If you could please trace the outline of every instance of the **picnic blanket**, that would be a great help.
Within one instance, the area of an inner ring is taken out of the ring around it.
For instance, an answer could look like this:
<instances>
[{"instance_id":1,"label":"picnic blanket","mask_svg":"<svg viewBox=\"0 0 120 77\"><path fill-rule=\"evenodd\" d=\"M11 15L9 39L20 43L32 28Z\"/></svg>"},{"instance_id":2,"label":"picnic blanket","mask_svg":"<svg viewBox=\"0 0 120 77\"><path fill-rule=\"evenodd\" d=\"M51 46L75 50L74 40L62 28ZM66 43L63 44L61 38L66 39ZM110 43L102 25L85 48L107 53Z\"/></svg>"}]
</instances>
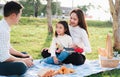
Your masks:
<instances>
[{"instance_id":1,"label":"picnic blanket","mask_svg":"<svg viewBox=\"0 0 120 77\"><path fill-rule=\"evenodd\" d=\"M71 64L62 64L65 66L69 68L71 68L75 69L75 73L63 75L57 75L53 77L82 77L87 76L98 73L104 71L116 69L120 69L120 63L118 67L114 68L104 68L100 66L99 61L100 60L86 60L85 64L79 66L75 66ZM34 60L34 66L28 69L26 73L22 76L20 77L38 77L37 74L39 72L43 69L51 69L58 70L60 67L60 65L57 65L47 64L43 62L39 62L42 60ZM0 76L1 77L7 77L5 76Z\"/></svg>"}]
</instances>

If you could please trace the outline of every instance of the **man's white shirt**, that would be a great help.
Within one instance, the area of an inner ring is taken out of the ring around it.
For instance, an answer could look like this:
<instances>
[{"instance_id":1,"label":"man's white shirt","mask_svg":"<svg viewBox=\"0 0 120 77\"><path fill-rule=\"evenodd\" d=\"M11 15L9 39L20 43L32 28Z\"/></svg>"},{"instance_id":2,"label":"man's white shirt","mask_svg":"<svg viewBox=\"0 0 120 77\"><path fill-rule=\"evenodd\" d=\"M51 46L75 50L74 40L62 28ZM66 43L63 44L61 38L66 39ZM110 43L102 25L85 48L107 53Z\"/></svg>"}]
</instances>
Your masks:
<instances>
[{"instance_id":1,"label":"man's white shirt","mask_svg":"<svg viewBox=\"0 0 120 77\"><path fill-rule=\"evenodd\" d=\"M3 62L7 60L10 56L9 50L10 48L10 27L6 21L7 20L3 19L0 21L0 62Z\"/></svg>"}]
</instances>

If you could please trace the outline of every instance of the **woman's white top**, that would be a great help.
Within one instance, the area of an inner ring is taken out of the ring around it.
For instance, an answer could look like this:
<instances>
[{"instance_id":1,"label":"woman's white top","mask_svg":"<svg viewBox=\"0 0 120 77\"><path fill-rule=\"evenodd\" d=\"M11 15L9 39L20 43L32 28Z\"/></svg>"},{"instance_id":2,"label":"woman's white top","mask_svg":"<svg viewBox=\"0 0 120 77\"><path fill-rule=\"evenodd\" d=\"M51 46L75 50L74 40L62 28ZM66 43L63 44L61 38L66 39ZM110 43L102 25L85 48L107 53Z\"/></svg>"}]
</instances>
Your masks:
<instances>
[{"instance_id":1,"label":"woman's white top","mask_svg":"<svg viewBox=\"0 0 120 77\"><path fill-rule=\"evenodd\" d=\"M91 52L91 47L89 41L88 36L85 30L79 27L80 26L74 26L76 27L69 26L70 33L74 44L78 45L79 47L83 48L84 52L83 54L85 54L85 52Z\"/></svg>"}]
</instances>

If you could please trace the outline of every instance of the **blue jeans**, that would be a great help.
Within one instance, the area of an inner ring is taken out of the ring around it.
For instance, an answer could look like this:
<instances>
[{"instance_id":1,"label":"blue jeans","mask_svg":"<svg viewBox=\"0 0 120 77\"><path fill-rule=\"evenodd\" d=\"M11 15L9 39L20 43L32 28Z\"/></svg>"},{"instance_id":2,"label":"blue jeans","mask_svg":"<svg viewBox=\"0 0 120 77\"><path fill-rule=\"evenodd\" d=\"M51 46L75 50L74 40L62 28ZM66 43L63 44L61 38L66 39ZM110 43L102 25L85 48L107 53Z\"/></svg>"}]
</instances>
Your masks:
<instances>
[{"instance_id":1,"label":"blue jeans","mask_svg":"<svg viewBox=\"0 0 120 77\"><path fill-rule=\"evenodd\" d=\"M69 52L65 51L60 52L62 53L56 54L59 61L59 63L60 63L66 59L69 55ZM54 57L48 57L44 59L44 62L50 64L55 64L53 58Z\"/></svg>"}]
</instances>

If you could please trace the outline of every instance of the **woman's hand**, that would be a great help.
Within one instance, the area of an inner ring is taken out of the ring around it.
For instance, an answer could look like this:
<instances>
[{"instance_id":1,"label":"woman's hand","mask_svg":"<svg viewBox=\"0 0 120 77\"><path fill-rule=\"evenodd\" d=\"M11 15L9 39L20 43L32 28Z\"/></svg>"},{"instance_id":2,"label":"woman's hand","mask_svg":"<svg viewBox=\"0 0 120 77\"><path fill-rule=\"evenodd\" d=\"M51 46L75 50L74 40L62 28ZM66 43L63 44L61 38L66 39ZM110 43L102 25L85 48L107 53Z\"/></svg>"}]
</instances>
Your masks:
<instances>
[{"instance_id":1,"label":"woman's hand","mask_svg":"<svg viewBox=\"0 0 120 77\"><path fill-rule=\"evenodd\" d=\"M55 56L53 58L55 64L58 64L59 62L58 58Z\"/></svg>"},{"instance_id":2,"label":"woman's hand","mask_svg":"<svg viewBox=\"0 0 120 77\"><path fill-rule=\"evenodd\" d=\"M75 44L73 44L69 46L71 47L69 48L75 48L79 47Z\"/></svg>"}]
</instances>

